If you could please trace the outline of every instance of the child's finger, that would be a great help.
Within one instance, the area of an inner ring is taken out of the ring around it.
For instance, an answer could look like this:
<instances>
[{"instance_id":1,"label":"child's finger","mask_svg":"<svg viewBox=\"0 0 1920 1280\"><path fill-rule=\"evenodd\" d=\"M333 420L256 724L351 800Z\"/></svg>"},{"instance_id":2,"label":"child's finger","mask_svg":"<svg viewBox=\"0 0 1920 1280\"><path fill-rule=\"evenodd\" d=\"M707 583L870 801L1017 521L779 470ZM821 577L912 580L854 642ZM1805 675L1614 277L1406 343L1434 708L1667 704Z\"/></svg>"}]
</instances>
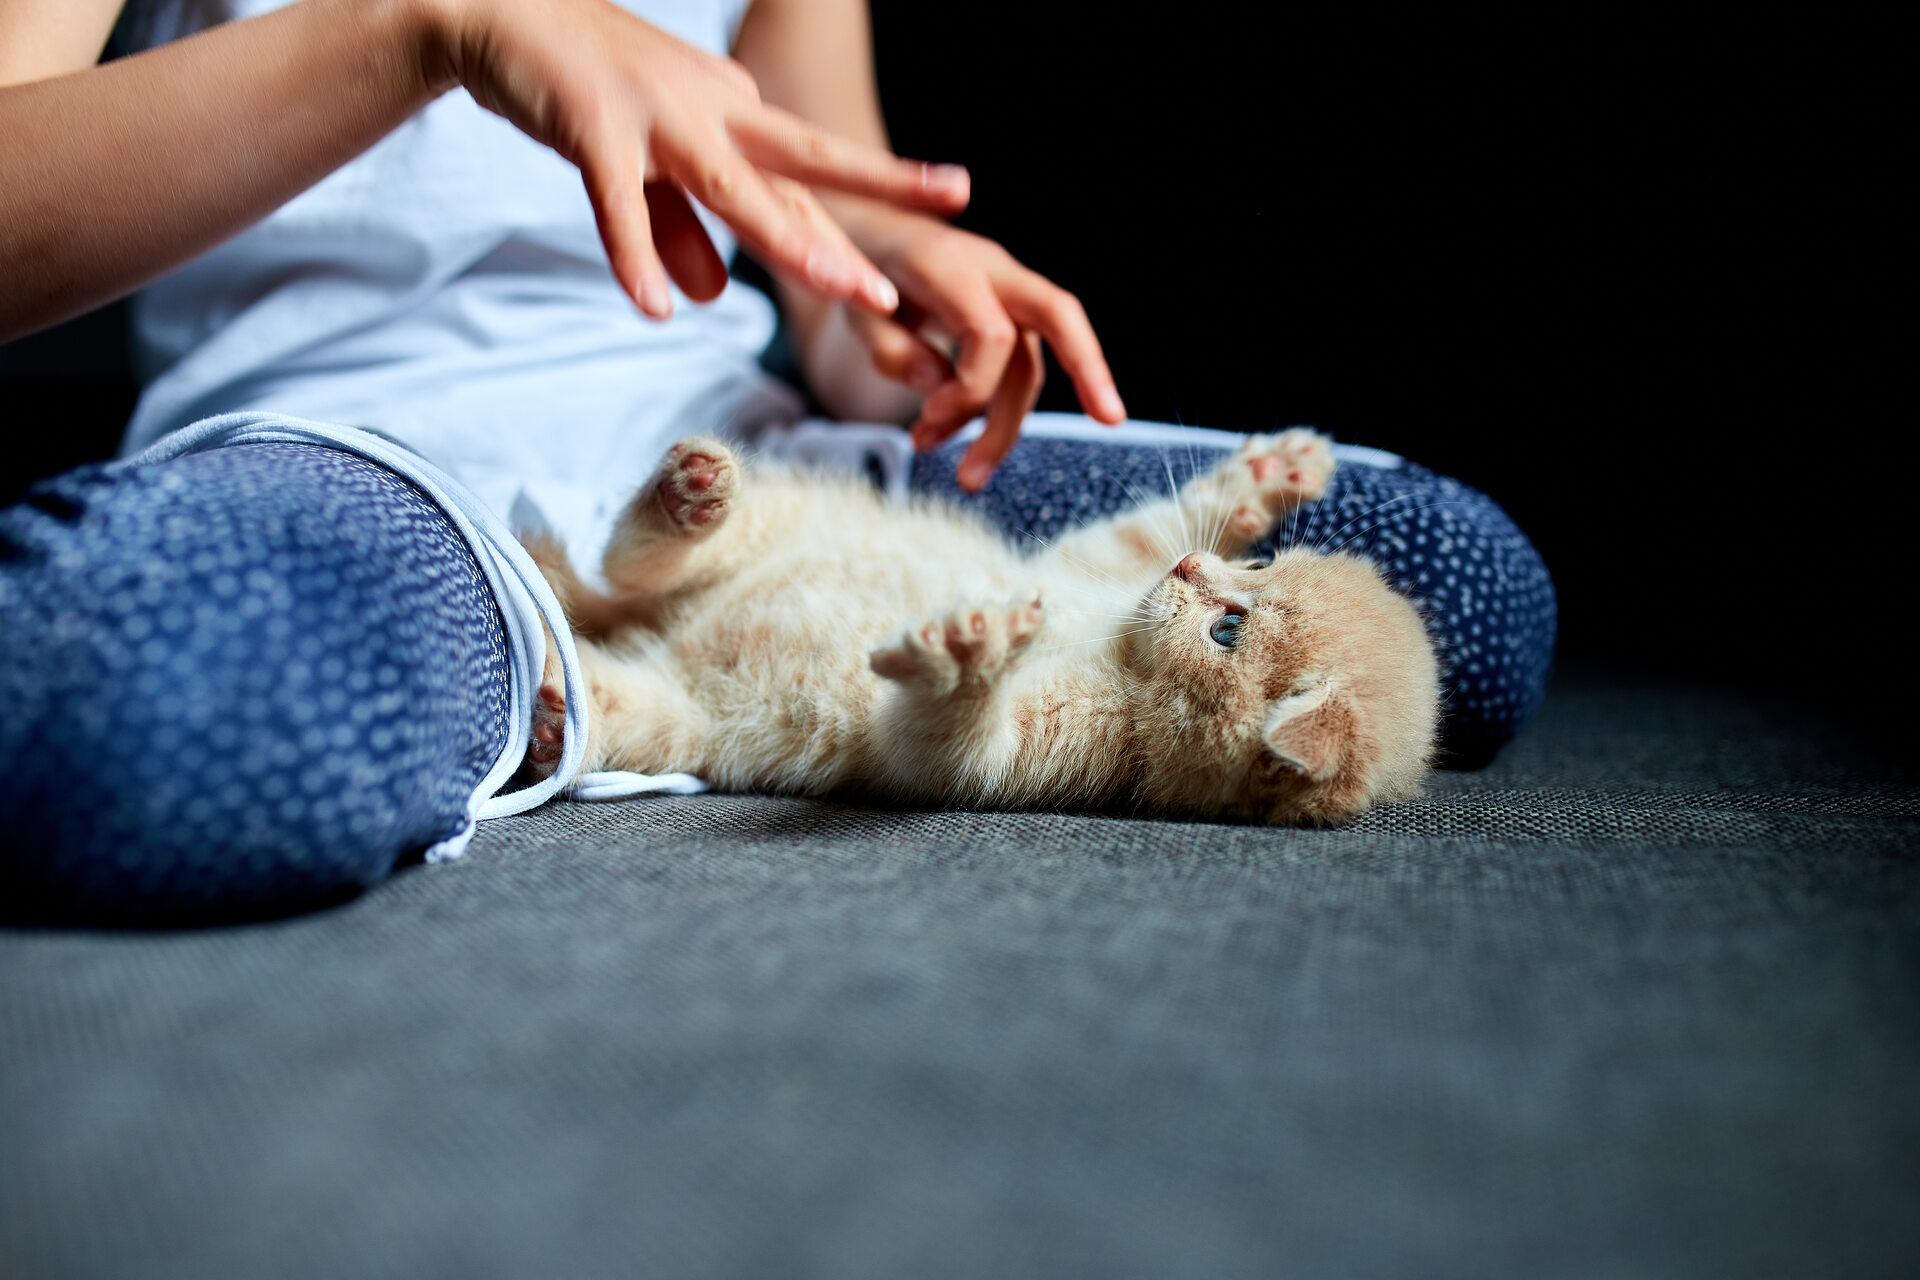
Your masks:
<instances>
[{"instance_id":1,"label":"child's finger","mask_svg":"<svg viewBox=\"0 0 1920 1280\"><path fill-rule=\"evenodd\" d=\"M921 414L927 430L942 438L986 409L999 387L1019 339L1019 331L984 274L976 271L962 271L927 281L926 303L942 327L958 337L959 353L954 363L954 378L929 397Z\"/></svg>"},{"instance_id":2,"label":"child's finger","mask_svg":"<svg viewBox=\"0 0 1920 1280\"><path fill-rule=\"evenodd\" d=\"M728 130L744 155L756 165L811 185L876 198L893 204L953 214L965 209L970 197L970 176L964 167L900 159L887 151L830 133L778 108L756 107L728 119Z\"/></svg>"},{"instance_id":3,"label":"child's finger","mask_svg":"<svg viewBox=\"0 0 1920 1280\"><path fill-rule=\"evenodd\" d=\"M1003 301L1012 317L1025 327L1038 330L1052 348L1075 387L1078 398L1090 416L1109 425L1123 421L1127 414L1096 336L1079 300L1072 294L1024 267L1016 267L999 282Z\"/></svg>"},{"instance_id":4,"label":"child's finger","mask_svg":"<svg viewBox=\"0 0 1920 1280\"><path fill-rule=\"evenodd\" d=\"M868 349L873 366L882 376L905 385L924 395L933 394L952 374L952 367L946 358L929 344L894 320L854 309L845 313L850 326Z\"/></svg>"},{"instance_id":5,"label":"child's finger","mask_svg":"<svg viewBox=\"0 0 1920 1280\"><path fill-rule=\"evenodd\" d=\"M986 424L982 434L966 452L957 470L958 484L969 492L977 492L985 486L994 471L1017 441L1022 423L1038 401L1045 377L1040 334L1031 330L1023 330L1002 380L989 405Z\"/></svg>"},{"instance_id":6,"label":"child's finger","mask_svg":"<svg viewBox=\"0 0 1920 1280\"><path fill-rule=\"evenodd\" d=\"M813 237L817 245L829 247L827 252L808 251L809 270L819 270L822 264L831 264L838 258L861 264L863 279L858 291L847 299L864 312L890 316L899 306L899 297L894 285L875 269L853 244L839 224L826 211L812 191L801 183L774 173L761 173L762 179L793 221ZM840 293L830 292L809 276L804 278L808 286L831 297L844 297ZM838 269L828 266L828 272Z\"/></svg>"},{"instance_id":7,"label":"child's finger","mask_svg":"<svg viewBox=\"0 0 1920 1280\"><path fill-rule=\"evenodd\" d=\"M655 134L656 151L664 173L728 224L769 269L800 281L819 294L835 300L851 300L884 312L898 305L895 288L826 216L808 217L809 192L802 201L791 186L776 190L767 178L710 127L698 121L663 123Z\"/></svg>"},{"instance_id":8,"label":"child's finger","mask_svg":"<svg viewBox=\"0 0 1920 1280\"><path fill-rule=\"evenodd\" d=\"M598 230L616 279L644 314L661 321L671 316L673 307L666 274L654 247L648 200L645 191L646 154L643 146L630 139L617 139L605 130L584 142L578 162L594 213Z\"/></svg>"},{"instance_id":9,"label":"child's finger","mask_svg":"<svg viewBox=\"0 0 1920 1280\"><path fill-rule=\"evenodd\" d=\"M667 273L686 295L696 302L710 301L722 292L727 282L727 269L682 191L668 182L646 184L645 191L655 248Z\"/></svg>"}]
</instances>

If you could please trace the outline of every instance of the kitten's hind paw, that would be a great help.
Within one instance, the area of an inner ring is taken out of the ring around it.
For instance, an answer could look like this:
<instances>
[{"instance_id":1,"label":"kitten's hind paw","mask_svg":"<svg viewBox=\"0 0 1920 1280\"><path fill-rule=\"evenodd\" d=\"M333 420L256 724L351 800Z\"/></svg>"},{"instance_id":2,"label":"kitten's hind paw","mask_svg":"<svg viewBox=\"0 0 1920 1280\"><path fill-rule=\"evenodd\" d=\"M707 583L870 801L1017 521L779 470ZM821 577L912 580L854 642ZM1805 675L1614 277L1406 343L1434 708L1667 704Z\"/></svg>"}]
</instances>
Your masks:
<instances>
[{"instance_id":1,"label":"kitten's hind paw","mask_svg":"<svg viewBox=\"0 0 1920 1280\"><path fill-rule=\"evenodd\" d=\"M674 444L669 450L651 486L655 501L671 527L686 535L705 535L721 524L739 487L739 467L729 447L711 437L689 437Z\"/></svg>"},{"instance_id":2,"label":"kitten's hind paw","mask_svg":"<svg viewBox=\"0 0 1920 1280\"><path fill-rule=\"evenodd\" d=\"M564 752L565 712L565 697L561 688L552 684L542 684L536 697L529 743L521 771L536 781L544 780L555 772Z\"/></svg>"},{"instance_id":3,"label":"kitten's hind paw","mask_svg":"<svg viewBox=\"0 0 1920 1280\"><path fill-rule=\"evenodd\" d=\"M535 696L527 751L515 780L528 784L545 780L556 771L564 753L566 707L563 666L549 636L541 684Z\"/></svg>"},{"instance_id":4,"label":"kitten's hind paw","mask_svg":"<svg viewBox=\"0 0 1920 1280\"><path fill-rule=\"evenodd\" d=\"M915 686L936 697L969 692L982 693L1027 648L1044 623L1044 607L1037 594L1008 605L959 609L939 621L931 621L908 628L899 639L870 653L870 667L875 673L901 684Z\"/></svg>"}]
</instances>

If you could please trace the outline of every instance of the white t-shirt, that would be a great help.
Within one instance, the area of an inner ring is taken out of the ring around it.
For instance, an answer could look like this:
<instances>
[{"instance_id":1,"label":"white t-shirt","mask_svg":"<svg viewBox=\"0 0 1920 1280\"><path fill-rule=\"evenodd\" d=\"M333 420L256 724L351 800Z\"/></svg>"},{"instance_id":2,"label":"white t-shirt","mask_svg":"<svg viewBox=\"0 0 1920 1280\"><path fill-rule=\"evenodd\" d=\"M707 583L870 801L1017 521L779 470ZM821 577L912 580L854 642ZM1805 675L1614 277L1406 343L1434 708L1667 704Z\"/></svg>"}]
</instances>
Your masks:
<instances>
[{"instance_id":1,"label":"white t-shirt","mask_svg":"<svg viewBox=\"0 0 1920 1280\"><path fill-rule=\"evenodd\" d=\"M543 522L562 536L582 567L595 564L612 520L673 440L689 433L744 430L800 416L798 400L756 364L776 325L765 296L735 282L712 304L697 305L676 293L674 318L664 325L642 317L612 279L577 169L456 90L437 100L366 152L254 226L152 285L133 306L135 353L146 388L122 446L125 454L214 413L263 410L378 430L437 463L508 520ZM121 38L135 50L278 7L287 0L131 0L122 19ZM748 0L626 0L626 8L699 47L725 53ZM715 219L704 221L724 256L734 243Z\"/></svg>"}]
</instances>

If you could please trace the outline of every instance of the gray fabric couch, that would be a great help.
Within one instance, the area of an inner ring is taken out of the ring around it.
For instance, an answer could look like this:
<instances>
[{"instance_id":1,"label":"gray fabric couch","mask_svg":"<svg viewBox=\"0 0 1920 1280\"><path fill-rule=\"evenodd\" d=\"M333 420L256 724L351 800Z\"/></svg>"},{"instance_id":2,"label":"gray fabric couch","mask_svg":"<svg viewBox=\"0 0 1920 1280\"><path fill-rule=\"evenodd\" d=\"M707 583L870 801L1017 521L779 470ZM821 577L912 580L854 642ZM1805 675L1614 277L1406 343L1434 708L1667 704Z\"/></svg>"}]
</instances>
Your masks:
<instances>
[{"instance_id":1,"label":"gray fabric couch","mask_svg":"<svg viewBox=\"0 0 1920 1280\"><path fill-rule=\"evenodd\" d=\"M1054 814L905 813L750 796L562 805L485 828L463 863L412 870L342 909L277 923L170 935L0 931L0 1275L35 1276L1191 1276L1920 1275L1920 796L1909 768L1814 720L1743 697L1588 680L1562 680L1538 721L1487 771L1436 776L1425 797L1337 831L1291 831Z\"/></svg>"}]
</instances>

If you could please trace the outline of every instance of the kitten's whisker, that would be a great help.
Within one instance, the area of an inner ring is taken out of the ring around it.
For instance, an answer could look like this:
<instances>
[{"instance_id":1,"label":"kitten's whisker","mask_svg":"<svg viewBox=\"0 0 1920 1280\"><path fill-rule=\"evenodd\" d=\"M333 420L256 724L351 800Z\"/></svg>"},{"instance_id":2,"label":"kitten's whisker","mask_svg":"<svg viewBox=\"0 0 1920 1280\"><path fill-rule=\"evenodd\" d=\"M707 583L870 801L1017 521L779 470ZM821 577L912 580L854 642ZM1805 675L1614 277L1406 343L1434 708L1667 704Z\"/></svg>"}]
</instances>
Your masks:
<instances>
[{"instance_id":1,"label":"kitten's whisker","mask_svg":"<svg viewBox=\"0 0 1920 1280\"><path fill-rule=\"evenodd\" d=\"M1181 545L1185 545L1192 549L1191 540L1195 531L1189 528L1186 510L1180 494L1179 487L1174 478L1169 457L1164 445L1160 450L1163 469L1167 478L1176 516L1179 522L1179 531L1181 535Z\"/></svg>"},{"instance_id":2,"label":"kitten's whisker","mask_svg":"<svg viewBox=\"0 0 1920 1280\"><path fill-rule=\"evenodd\" d=\"M1204 505L1197 506L1194 512L1194 534L1206 536L1196 549L1219 555L1225 527L1225 512L1215 492L1211 517L1206 514ZM1210 476L1219 468L1204 471L1192 434L1183 437L1188 467L1188 486L1205 476Z\"/></svg>"},{"instance_id":3,"label":"kitten's whisker","mask_svg":"<svg viewBox=\"0 0 1920 1280\"><path fill-rule=\"evenodd\" d=\"M1220 496L1216 494L1216 530L1214 535L1216 549L1220 546L1236 509L1235 504L1221 500ZM1217 460L1212 468L1215 474L1238 458L1238 447Z\"/></svg>"},{"instance_id":4,"label":"kitten's whisker","mask_svg":"<svg viewBox=\"0 0 1920 1280\"><path fill-rule=\"evenodd\" d=\"M1213 548L1218 552L1234 512L1233 504L1221 500L1221 496L1216 493L1215 508L1215 524L1212 535L1213 539ZM1219 470L1221 464L1216 464L1215 471ZM1229 455L1230 461L1233 455Z\"/></svg>"},{"instance_id":5,"label":"kitten's whisker","mask_svg":"<svg viewBox=\"0 0 1920 1280\"><path fill-rule=\"evenodd\" d=\"M1054 551L1102 579L1115 588L1131 597L1134 593L1130 587L1096 565L1079 557L1058 543L1047 539L1030 531L1023 531L1026 536Z\"/></svg>"},{"instance_id":6,"label":"kitten's whisker","mask_svg":"<svg viewBox=\"0 0 1920 1280\"><path fill-rule=\"evenodd\" d=\"M1397 502L1402 501L1415 495L1409 492L1381 502L1370 505L1365 509L1357 513L1344 524L1327 535L1327 540L1331 540L1359 520Z\"/></svg>"},{"instance_id":7,"label":"kitten's whisker","mask_svg":"<svg viewBox=\"0 0 1920 1280\"><path fill-rule=\"evenodd\" d=\"M1072 614L1077 618L1111 618L1116 622L1154 622L1153 614L1111 614L1097 608L1054 608L1055 614Z\"/></svg>"},{"instance_id":8,"label":"kitten's whisker","mask_svg":"<svg viewBox=\"0 0 1920 1280\"><path fill-rule=\"evenodd\" d=\"M1130 591L1123 593L1096 590L1072 583L1060 583L1055 585L1063 588L1082 601L1105 608L1074 610L1086 612L1110 611L1118 609L1135 614L1141 614L1141 593Z\"/></svg>"},{"instance_id":9,"label":"kitten's whisker","mask_svg":"<svg viewBox=\"0 0 1920 1280\"><path fill-rule=\"evenodd\" d=\"M1118 605L1129 608L1141 593L1124 589L1115 584L1113 590L1101 590L1086 585L1067 583L1054 584L1081 599L1103 605Z\"/></svg>"},{"instance_id":10,"label":"kitten's whisker","mask_svg":"<svg viewBox=\"0 0 1920 1280\"><path fill-rule=\"evenodd\" d=\"M1141 519L1141 528L1151 536L1152 547L1162 558L1170 561L1178 558L1178 554L1171 549L1175 544L1165 538L1166 528L1156 508L1163 505L1158 498L1145 498L1137 487L1130 482L1124 482L1129 495L1135 501L1134 514Z\"/></svg>"},{"instance_id":11,"label":"kitten's whisker","mask_svg":"<svg viewBox=\"0 0 1920 1280\"><path fill-rule=\"evenodd\" d=\"M1314 501L1307 523L1302 535L1302 542L1317 549L1317 545L1314 540L1313 533L1323 508L1326 504L1327 495L1323 492L1322 496ZM1334 516L1331 512L1332 508L1328 508L1330 521Z\"/></svg>"},{"instance_id":12,"label":"kitten's whisker","mask_svg":"<svg viewBox=\"0 0 1920 1280\"><path fill-rule=\"evenodd\" d=\"M1207 530L1208 540L1202 549L1215 554L1219 554L1227 520L1227 513L1223 505L1216 501L1211 527ZM1189 484L1203 474L1200 458L1196 451L1193 435L1189 433L1183 436L1188 462Z\"/></svg>"},{"instance_id":13,"label":"kitten's whisker","mask_svg":"<svg viewBox=\"0 0 1920 1280\"><path fill-rule=\"evenodd\" d=\"M1233 503L1223 503L1216 494L1213 503L1213 551L1218 552L1222 542L1227 536L1227 526L1233 522Z\"/></svg>"},{"instance_id":14,"label":"kitten's whisker","mask_svg":"<svg viewBox=\"0 0 1920 1280\"><path fill-rule=\"evenodd\" d=\"M1153 625L1140 627L1110 635L1101 636L1086 640L1064 642L1043 646L1048 650L1061 649L1069 647L1079 647L1090 644L1102 644L1153 629L1159 625L1157 621Z\"/></svg>"},{"instance_id":15,"label":"kitten's whisker","mask_svg":"<svg viewBox=\"0 0 1920 1280\"><path fill-rule=\"evenodd\" d=\"M1381 519L1349 535L1338 544L1326 550L1324 554L1334 554L1360 536L1387 521ZM1466 499L1454 499L1425 504L1408 509L1408 513L1455 505L1469 505Z\"/></svg>"},{"instance_id":16,"label":"kitten's whisker","mask_svg":"<svg viewBox=\"0 0 1920 1280\"><path fill-rule=\"evenodd\" d=\"M1307 509L1307 517L1301 527L1296 545L1312 547L1312 532L1322 505L1327 501L1324 491L1321 497L1310 502L1302 504L1303 509Z\"/></svg>"},{"instance_id":17,"label":"kitten's whisker","mask_svg":"<svg viewBox=\"0 0 1920 1280\"><path fill-rule=\"evenodd\" d=\"M1300 510L1308 504L1306 500L1296 500L1288 512L1284 532L1287 548L1296 545L1294 531Z\"/></svg>"},{"instance_id":18,"label":"kitten's whisker","mask_svg":"<svg viewBox=\"0 0 1920 1280\"><path fill-rule=\"evenodd\" d=\"M1072 612L1095 613L1106 613L1112 616L1126 616L1147 617L1154 616L1142 610L1134 596L1118 599L1103 593L1082 590L1075 593L1086 600L1106 608L1080 608L1070 604L1060 606Z\"/></svg>"},{"instance_id":19,"label":"kitten's whisker","mask_svg":"<svg viewBox=\"0 0 1920 1280\"><path fill-rule=\"evenodd\" d=\"M1174 549L1181 543L1181 533L1173 509L1173 495L1169 493L1157 493L1152 497L1146 497L1132 483L1126 488L1133 497L1138 515L1151 517L1155 535L1154 544L1161 555L1182 555Z\"/></svg>"},{"instance_id":20,"label":"kitten's whisker","mask_svg":"<svg viewBox=\"0 0 1920 1280\"><path fill-rule=\"evenodd\" d=\"M1134 513L1151 532L1155 548L1163 557L1170 554L1170 543L1163 536L1166 531L1162 508L1164 504L1159 496L1148 497L1136 486L1129 481L1124 484L1134 504Z\"/></svg>"},{"instance_id":21,"label":"kitten's whisker","mask_svg":"<svg viewBox=\"0 0 1920 1280\"><path fill-rule=\"evenodd\" d=\"M1079 564L1083 567L1117 585L1121 585L1097 566L1075 555L1060 542L1043 536L1029 529L1022 529L1022 535L1050 550L1058 553Z\"/></svg>"}]
</instances>

